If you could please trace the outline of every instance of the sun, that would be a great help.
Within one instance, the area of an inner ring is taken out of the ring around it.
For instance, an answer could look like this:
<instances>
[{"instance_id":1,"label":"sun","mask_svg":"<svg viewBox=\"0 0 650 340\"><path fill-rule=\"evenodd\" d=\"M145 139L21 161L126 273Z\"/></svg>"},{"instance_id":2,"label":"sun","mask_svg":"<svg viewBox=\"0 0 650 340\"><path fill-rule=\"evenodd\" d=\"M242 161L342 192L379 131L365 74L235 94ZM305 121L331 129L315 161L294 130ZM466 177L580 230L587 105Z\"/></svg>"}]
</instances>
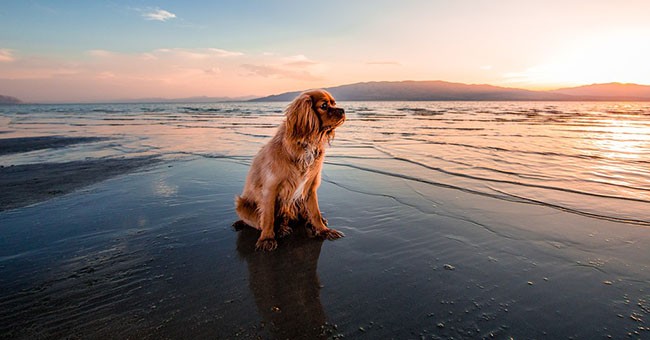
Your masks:
<instances>
[{"instance_id":1,"label":"sun","mask_svg":"<svg viewBox=\"0 0 650 340\"><path fill-rule=\"evenodd\" d=\"M647 60L650 60L650 33L646 31L625 30L615 32L599 33L573 40L549 55L548 61L530 68L522 72L509 73L504 76L512 82L526 83L551 87L572 86L599 83L619 82L624 83L650 84L650 68L647 64Z\"/></svg>"}]
</instances>

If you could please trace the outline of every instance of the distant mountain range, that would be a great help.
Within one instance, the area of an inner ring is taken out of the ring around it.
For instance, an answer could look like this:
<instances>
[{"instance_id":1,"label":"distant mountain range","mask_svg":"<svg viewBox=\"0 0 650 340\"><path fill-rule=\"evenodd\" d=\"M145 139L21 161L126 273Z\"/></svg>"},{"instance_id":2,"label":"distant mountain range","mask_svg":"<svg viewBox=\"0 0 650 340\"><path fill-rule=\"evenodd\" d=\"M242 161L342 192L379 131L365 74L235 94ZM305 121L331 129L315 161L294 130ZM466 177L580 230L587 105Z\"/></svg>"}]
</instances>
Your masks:
<instances>
[{"instance_id":1,"label":"distant mountain range","mask_svg":"<svg viewBox=\"0 0 650 340\"><path fill-rule=\"evenodd\" d=\"M650 85L645 85L618 83L596 84L545 91L537 91L496 86L484 84L467 84L442 81L382 81L380 82L364 82L325 88L339 101L650 101ZM292 101L301 91L293 91L257 98L253 96L235 97L210 97L204 96L168 99L169 98L149 98L109 100L104 103L204 103L250 101L254 102L277 101ZM18 98L0 95L0 104L23 104Z\"/></svg>"},{"instance_id":2,"label":"distant mountain range","mask_svg":"<svg viewBox=\"0 0 650 340\"><path fill-rule=\"evenodd\" d=\"M644 85L615 83L599 84L545 91L537 91L513 88L501 87L483 84L479 85L447 82L443 81L399 81L393 82L383 81L381 82L365 82L326 88L338 101L650 101L650 86ZM303 91L294 91L250 100L260 102L267 101L290 101Z\"/></svg>"},{"instance_id":3,"label":"distant mountain range","mask_svg":"<svg viewBox=\"0 0 650 340\"><path fill-rule=\"evenodd\" d=\"M0 95L0 104L18 104L23 103L17 98L13 97Z\"/></svg>"},{"instance_id":4,"label":"distant mountain range","mask_svg":"<svg viewBox=\"0 0 650 340\"><path fill-rule=\"evenodd\" d=\"M604 84L595 84L570 88L567 88L550 91L549 92L585 98L592 100L602 100L600 98L604 98L604 100L636 100L645 101L650 100L650 86L645 85L618 83L608 83Z\"/></svg>"}]
</instances>

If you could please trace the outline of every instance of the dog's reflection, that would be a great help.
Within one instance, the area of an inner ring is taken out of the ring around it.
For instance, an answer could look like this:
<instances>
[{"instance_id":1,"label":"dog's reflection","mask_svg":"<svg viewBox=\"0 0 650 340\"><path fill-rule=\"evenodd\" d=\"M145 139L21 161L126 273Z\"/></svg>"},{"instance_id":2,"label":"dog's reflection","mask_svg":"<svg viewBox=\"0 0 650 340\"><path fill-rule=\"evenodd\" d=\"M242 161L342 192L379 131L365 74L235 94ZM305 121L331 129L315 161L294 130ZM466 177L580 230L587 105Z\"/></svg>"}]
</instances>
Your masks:
<instances>
[{"instance_id":1,"label":"dog's reflection","mask_svg":"<svg viewBox=\"0 0 650 340\"><path fill-rule=\"evenodd\" d=\"M327 338L325 327L326 317L320 301L320 283L317 273L317 267L323 239L310 237L309 231L304 226L295 228L292 234L284 239L280 240L281 246L272 252L255 251L255 245L260 232L249 227L238 227L237 250L240 256L245 259L248 265L250 287L261 315L266 324L266 328L274 338L283 339L294 339L301 338L310 339Z\"/></svg>"}]
</instances>

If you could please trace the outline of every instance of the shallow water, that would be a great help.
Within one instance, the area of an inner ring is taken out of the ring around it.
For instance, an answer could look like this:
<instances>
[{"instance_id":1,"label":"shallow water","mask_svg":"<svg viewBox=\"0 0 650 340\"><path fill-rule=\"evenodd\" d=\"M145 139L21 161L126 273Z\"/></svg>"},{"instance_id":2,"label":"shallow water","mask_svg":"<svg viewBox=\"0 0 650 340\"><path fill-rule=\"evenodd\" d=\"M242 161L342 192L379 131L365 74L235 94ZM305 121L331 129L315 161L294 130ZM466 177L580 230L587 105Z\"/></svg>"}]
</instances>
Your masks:
<instances>
[{"instance_id":1,"label":"shallow water","mask_svg":"<svg viewBox=\"0 0 650 340\"><path fill-rule=\"evenodd\" d=\"M32 205L0 212L0 338L329 338L338 337L375 339L382 338L644 338L650 334L650 240L648 196L649 104L581 103L360 102L339 104L347 109L348 118L327 153L319 195L320 207L331 225L347 235L334 243L311 239L297 230L271 254L253 251L258 233L251 230L233 231L233 196L241 191L251 158L276 130L286 103L165 104L0 106L1 138L41 136L100 137L56 147L0 155L0 166L107 158L158 156L167 161Z\"/></svg>"},{"instance_id":2,"label":"shallow water","mask_svg":"<svg viewBox=\"0 0 650 340\"><path fill-rule=\"evenodd\" d=\"M563 211L650 227L650 103L552 102L343 102L338 105L347 109L347 122L337 130L337 137L328 153L327 162L460 189L499 198L549 206ZM78 105L28 105L0 107L0 131L4 131L3 138L41 135L50 135L107 137L111 139L79 146L72 151L53 149L0 157L0 165L69 160L90 157L164 155L171 158L192 155L249 159L275 131L287 103L217 103L213 104L128 104Z\"/></svg>"},{"instance_id":3,"label":"shallow water","mask_svg":"<svg viewBox=\"0 0 650 340\"><path fill-rule=\"evenodd\" d=\"M299 231L279 242L279 248L271 253L253 251L259 233L249 229L236 232L229 226L236 218L231 200L241 189L248 165L238 160L199 157L189 161L169 162L149 170L110 179L36 205L0 212L0 336L23 339L54 338L289 338L322 339L338 337L374 339L383 338L605 338L647 337L646 319L650 316L650 252L650 239L645 228L561 212L545 206L533 206L337 165L325 165L324 181L319 191L320 205L331 225L347 235L331 243L309 238Z\"/></svg>"}]
</instances>

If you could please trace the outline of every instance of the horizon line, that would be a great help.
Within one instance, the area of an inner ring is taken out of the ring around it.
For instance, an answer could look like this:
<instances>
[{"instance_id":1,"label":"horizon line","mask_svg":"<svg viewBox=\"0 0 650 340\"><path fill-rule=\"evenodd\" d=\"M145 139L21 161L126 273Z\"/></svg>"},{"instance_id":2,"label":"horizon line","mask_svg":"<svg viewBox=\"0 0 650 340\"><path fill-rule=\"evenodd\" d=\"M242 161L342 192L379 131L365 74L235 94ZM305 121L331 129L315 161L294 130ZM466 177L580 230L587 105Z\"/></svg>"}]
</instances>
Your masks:
<instances>
[{"instance_id":1,"label":"horizon line","mask_svg":"<svg viewBox=\"0 0 650 340\"><path fill-rule=\"evenodd\" d=\"M183 97L143 97L88 100L36 101L24 101L17 97L1 93L0 96L10 97L21 101L13 105L17 105L30 104L34 105L63 104L155 104L166 103L170 104L177 103L212 103L245 102L258 100L267 97L279 96L285 94L297 92L301 92L313 89L328 89L360 84L383 83L399 83L414 82L418 83L435 82L472 86L487 86L499 88L521 90L541 93L569 89L598 85L641 86L645 86L650 87L650 85L644 84L624 82L612 82L583 84L572 86L543 89L539 89L524 87L514 87L490 84L488 83L466 83L436 79L434 80L418 80L407 79L403 80L398 80L362 81L331 86L318 87L306 89L286 91L262 95L222 96L217 95L213 96L201 94ZM446 100L442 99L432 100L352 100L353 101L537 101L542 102L546 101L551 102L574 101L599 101L603 102L610 101L650 101L650 98L645 99L629 97L624 99L613 99L609 98L599 99L595 98L587 99L576 98L556 99L514 99L492 100L474 99L460 100L452 99ZM206 101L191 101L191 99L199 99L204 97ZM0 105L11 105L11 103L0 103Z\"/></svg>"}]
</instances>

